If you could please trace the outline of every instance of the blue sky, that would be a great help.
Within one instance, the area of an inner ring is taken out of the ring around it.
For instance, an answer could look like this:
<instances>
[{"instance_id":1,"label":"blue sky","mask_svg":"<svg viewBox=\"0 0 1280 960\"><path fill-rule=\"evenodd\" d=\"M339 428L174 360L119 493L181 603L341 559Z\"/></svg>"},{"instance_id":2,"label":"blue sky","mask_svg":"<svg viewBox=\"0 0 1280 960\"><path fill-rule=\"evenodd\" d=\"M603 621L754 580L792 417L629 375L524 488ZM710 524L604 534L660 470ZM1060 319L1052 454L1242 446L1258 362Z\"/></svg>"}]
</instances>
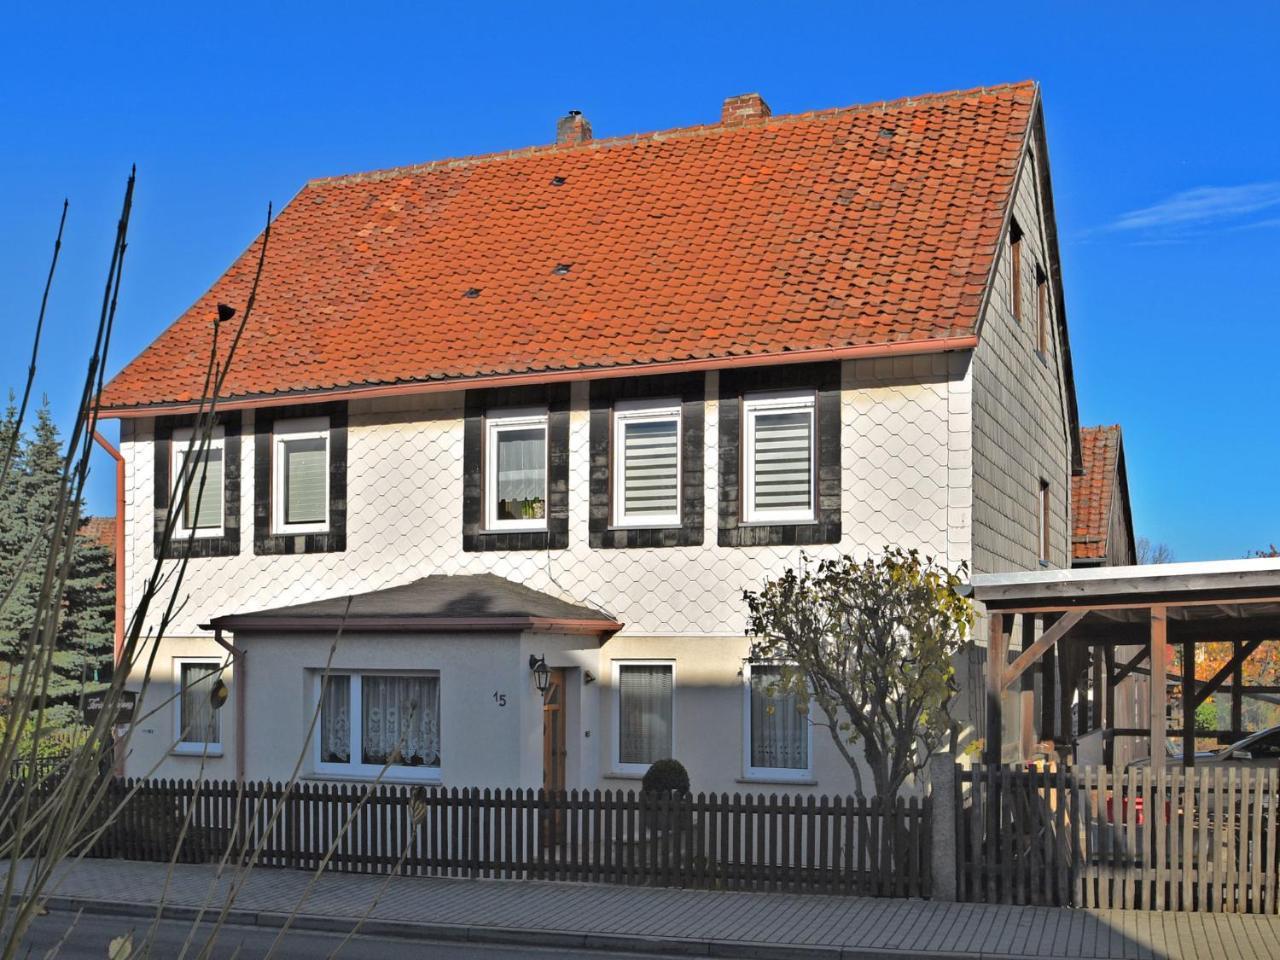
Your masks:
<instances>
[{"instance_id":1,"label":"blue sky","mask_svg":"<svg viewBox=\"0 0 1280 960\"><path fill-rule=\"evenodd\" d=\"M72 205L39 380L60 422L68 423L84 363L83 337L95 318L120 194L130 163L138 163L139 185L111 371L117 370L203 292L261 228L268 199L281 206L311 177L547 142L565 109L583 109L599 136L716 120L725 95L758 90L779 113L1031 78L1043 83L1081 420L1124 424L1137 531L1170 545L1179 559L1233 557L1280 539L1280 421L1274 411L1280 350L1280 133L1276 130L1278 5L1100 4L973 5L680 3L676 4L327 4L299 4L119 6L9 5L0 42L0 292L0 386L18 386L62 197ZM113 475L106 461L96 464L88 506L97 513L113 510Z\"/></svg>"}]
</instances>

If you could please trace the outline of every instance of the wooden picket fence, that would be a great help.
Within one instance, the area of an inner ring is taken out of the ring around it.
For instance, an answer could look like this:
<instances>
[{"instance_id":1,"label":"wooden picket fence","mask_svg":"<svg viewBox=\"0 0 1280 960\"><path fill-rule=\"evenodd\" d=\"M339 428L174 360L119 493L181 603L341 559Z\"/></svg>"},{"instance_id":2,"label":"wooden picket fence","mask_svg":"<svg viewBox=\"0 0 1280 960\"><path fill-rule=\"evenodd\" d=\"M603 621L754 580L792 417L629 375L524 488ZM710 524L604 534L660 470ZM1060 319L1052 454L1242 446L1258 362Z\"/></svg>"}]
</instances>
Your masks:
<instances>
[{"instance_id":1,"label":"wooden picket fence","mask_svg":"<svg viewBox=\"0 0 1280 960\"><path fill-rule=\"evenodd\" d=\"M971 901L1088 907L1276 914L1280 875L1277 827L1280 799L1277 768L1207 767L1110 771L1099 766L1040 771L988 766L958 771L959 897Z\"/></svg>"},{"instance_id":2,"label":"wooden picket fence","mask_svg":"<svg viewBox=\"0 0 1280 960\"><path fill-rule=\"evenodd\" d=\"M851 798L711 794L682 797L627 792L464 789L302 782L287 790L284 784L150 780L113 782L102 810L119 808L119 816L100 818L106 825L89 855L154 861L169 860L177 848L181 862L243 860L255 854L262 865L314 870L430 876L560 880L738 890L774 890L881 896L927 896L929 888L929 801L900 799L892 808Z\"/></svg>"}]
</instances>

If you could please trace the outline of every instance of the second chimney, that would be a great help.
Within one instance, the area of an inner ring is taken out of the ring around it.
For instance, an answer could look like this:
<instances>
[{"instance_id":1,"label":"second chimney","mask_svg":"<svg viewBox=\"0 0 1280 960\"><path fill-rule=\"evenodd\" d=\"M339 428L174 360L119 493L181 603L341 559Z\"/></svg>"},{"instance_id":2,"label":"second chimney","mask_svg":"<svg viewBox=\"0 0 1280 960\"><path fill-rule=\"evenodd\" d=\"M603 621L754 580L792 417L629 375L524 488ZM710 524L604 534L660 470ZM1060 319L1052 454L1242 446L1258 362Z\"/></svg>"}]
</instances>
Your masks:
<instances>
[{"instance_id":1,"label":"second chimney","mask_svg":"<svg viewBox=\"0 0 1280 960\"><path fill-rule=\"evenodd\" d=\"M567 115L558 120L556 132L556 144L569 144L582 143L592 139L592 130L589 121L577 110L570 110Z\"/></svg>"},{"instance_id":2,"label":"second chimney","mask_svg":"<svg viewBox=\"0 0 1280 960\"><path fill-rule=\"evenodd\" d=\"M771 110L768 105L758 93L750 93L726 98L723 104L721 122L722 126L736 126L755 121L766 119L771 115Z\"/></svg>"}]
</instances>

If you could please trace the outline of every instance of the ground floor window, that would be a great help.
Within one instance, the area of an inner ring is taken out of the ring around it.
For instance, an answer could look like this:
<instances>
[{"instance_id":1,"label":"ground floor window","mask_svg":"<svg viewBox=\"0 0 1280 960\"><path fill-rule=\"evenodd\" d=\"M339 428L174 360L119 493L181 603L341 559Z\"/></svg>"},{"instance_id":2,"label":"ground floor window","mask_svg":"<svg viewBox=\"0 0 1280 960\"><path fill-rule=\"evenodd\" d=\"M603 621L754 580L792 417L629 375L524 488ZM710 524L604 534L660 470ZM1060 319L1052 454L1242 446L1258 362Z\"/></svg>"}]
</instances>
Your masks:
<instances>
[{"instance_id":1,"label":"ground floor window","mask_svg":"<svg viewBox=\"0 0 1280 960\"><path fill-rule=\"evenodd\" d=\"M419 779L439 779L441 762L439 676L435 674L329 673L316 675L319 706L316 772L375 776L385 768L391 777L412 776Z\"/></svg>"},{"instance_id":2,"label":"ground floor window","mask_svg":"<svg viewBox=\"0 0 1280 960\"><path fill-rule=\"evenodd\" d=\"M671 662L618 662L614 664L615 698L615 768L624 773L644 773L654 761L672 757L674 668Z\"/></svg>"},{"instance_id":3,"label":"ground floor window","mask_svg":"<svg viewBox=\"0 0 1280 960\"><path fill-rule=\"evenodd\" d=\"M215 688L221 680L224 665L219 659L179 660L175 664L179 689L176 712L174 752L216 755L221 753L220 713L215 709Z\"/></svg>"},{"instance_id":4,"label":"ground floor window","mask_svg":"<svg viewBox=\"0 0 1280 960\"><path fill-rule=\"evenodd\" d=\"M780 689L779 684L783 675L783 667L775 664L747 663L744 668L745 718L744 744L746 776L773 779L808 779L811 775L811 727L808 721L807 704L795 693Z\"/></svg>"}]
</instances>

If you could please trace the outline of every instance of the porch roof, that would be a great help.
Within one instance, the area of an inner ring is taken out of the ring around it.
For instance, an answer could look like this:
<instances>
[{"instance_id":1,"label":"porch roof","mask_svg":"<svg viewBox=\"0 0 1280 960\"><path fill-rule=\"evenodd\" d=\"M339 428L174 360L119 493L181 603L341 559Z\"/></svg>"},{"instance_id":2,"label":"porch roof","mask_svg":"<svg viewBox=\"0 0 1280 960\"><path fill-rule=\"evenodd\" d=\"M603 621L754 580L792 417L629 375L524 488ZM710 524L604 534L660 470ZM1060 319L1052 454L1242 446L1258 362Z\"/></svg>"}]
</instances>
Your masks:
<instances>
[{"instance_id":1,"label":"porch roof","mask_svg":"<svg viewBox=\"0 0 1280 960\"><path fill-rule=\"evenodd\" d=\"M492 574L431 575L407 584L369 592L253 612L213 617L207 628L237 632L249 631L296 632L341 629L348 631L468 632L485 631L512 632L528 630L567 633L610 635L624 626L611 615L587 606L572 603Z\"/></svg>"}]
</instances>

